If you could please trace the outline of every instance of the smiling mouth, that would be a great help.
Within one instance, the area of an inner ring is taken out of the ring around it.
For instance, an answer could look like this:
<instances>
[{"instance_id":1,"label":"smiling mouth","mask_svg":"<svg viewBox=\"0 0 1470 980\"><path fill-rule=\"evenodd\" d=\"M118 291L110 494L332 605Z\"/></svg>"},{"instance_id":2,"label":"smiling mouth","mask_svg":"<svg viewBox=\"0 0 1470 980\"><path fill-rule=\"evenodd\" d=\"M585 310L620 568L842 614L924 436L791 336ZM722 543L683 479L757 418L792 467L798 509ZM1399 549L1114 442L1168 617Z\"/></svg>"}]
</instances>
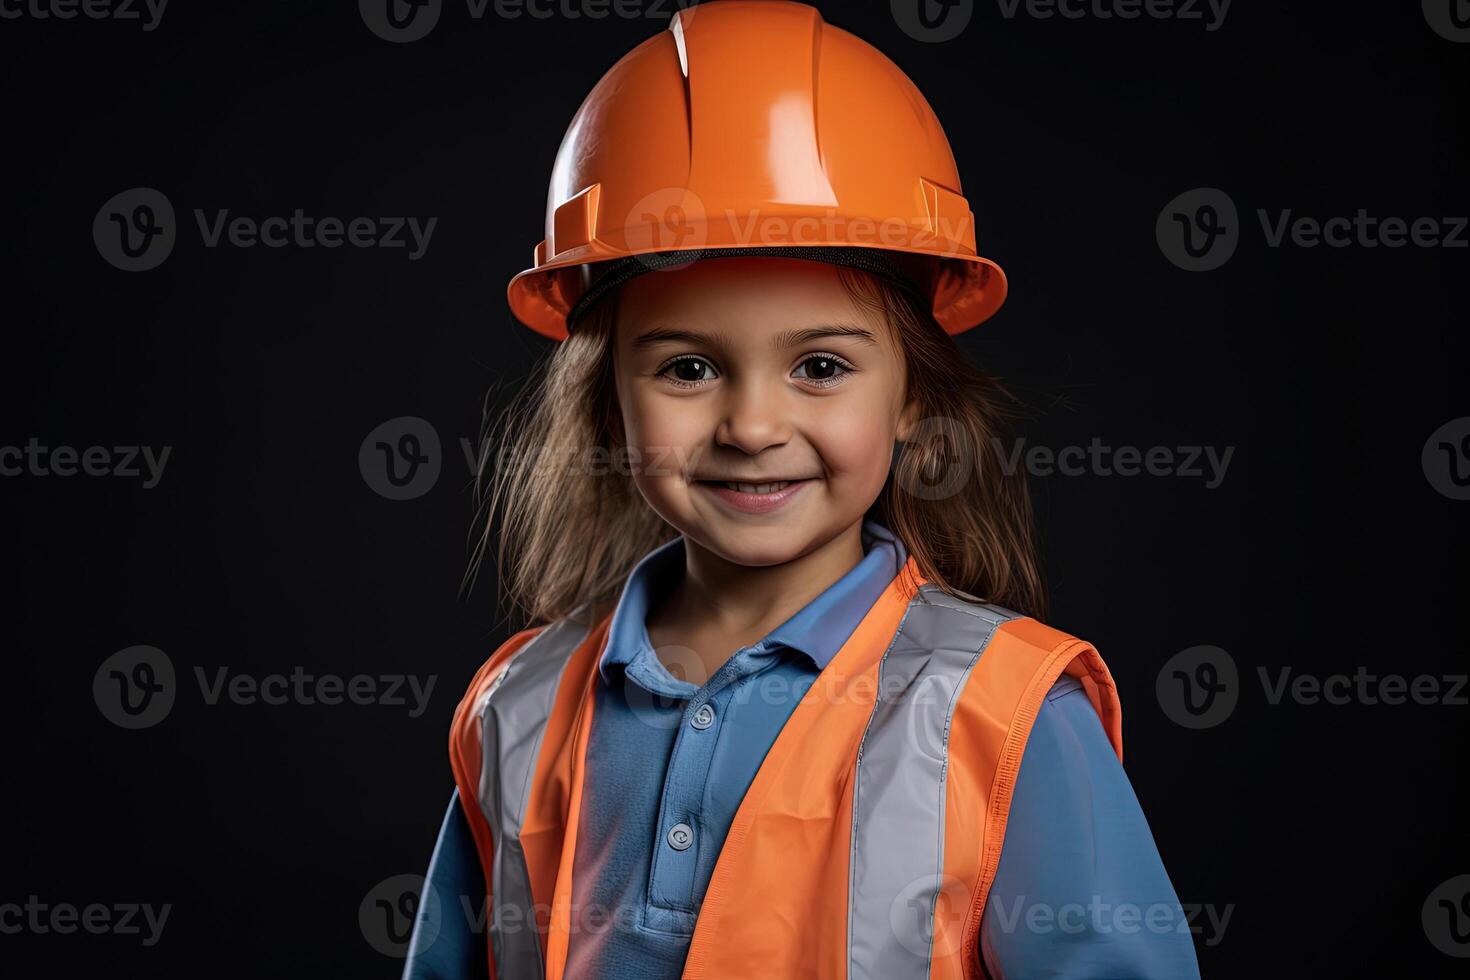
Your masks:
<instances>
[{"instance_id":1,"label":"smiling mouth","mask_svg":"<svg viewBox=\"0 0 1470 980\"><path fill-rule=\"evenodd\" d=\"M764 495L778 492L796 483L805 482L807 478L792 480L785 480L759 483L713 480L698 480L694 482L725 488L746 494Z\"/></svg>"}]
</instances>

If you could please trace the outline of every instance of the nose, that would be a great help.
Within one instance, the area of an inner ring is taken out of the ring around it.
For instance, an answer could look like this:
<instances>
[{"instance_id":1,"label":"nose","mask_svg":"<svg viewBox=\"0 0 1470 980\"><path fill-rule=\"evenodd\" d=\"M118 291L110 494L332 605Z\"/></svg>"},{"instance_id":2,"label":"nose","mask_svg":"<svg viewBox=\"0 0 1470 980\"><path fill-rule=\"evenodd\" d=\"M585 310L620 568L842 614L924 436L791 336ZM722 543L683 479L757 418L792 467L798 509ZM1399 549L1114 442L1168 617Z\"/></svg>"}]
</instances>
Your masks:
<instances>
[{"instance_id":1,"label":"nose","mask_svg":"<svg viewBox=\"0 0 1470 980\"><path fill-rule=\"evenodd\" d=\"M754 379L747 379L742 382L727 385L719 423L715 433L715 441L719 445L740 450L747 455L755 455L766 449L786 444L791 437L791 427L779 393Z\"/></svg>"}]
</instances>

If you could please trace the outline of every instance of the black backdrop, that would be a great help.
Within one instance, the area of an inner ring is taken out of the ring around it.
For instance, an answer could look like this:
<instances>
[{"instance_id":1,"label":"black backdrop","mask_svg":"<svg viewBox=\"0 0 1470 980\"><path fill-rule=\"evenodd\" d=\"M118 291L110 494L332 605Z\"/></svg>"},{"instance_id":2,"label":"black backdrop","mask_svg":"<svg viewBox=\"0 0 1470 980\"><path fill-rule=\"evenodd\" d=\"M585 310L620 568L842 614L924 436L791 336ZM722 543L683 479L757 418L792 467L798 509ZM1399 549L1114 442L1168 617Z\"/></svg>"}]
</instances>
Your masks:
<instances>
[{"instance_id":1,"label":"black backdrop","mask_svg":"<svg viewBox=\"0 0 1470 980\"><path fill-rule=\"evenodd\" d=\"M471 672L507 633L488 576L466 600L457 596L473 508L463 440L474 439L486 390L501 405L549 347L510 319L503 290L538 241L548 172L566 123L589 88L622 52L666 25L668 3L637 17L502 17L447 0L432 32L408 44L384 41L352 3L169 4L159 20L38 17L36 0L7 0L0 28L5 84L5 413L0 426L6 525L5 844L0 883L0 973L123 976L397 975L358 909L385 878L423 872L449 790L446 725ZM1032 403L1025 448L1110 447L1077 474L1032 461L1057 625L1097 643L1122 685L1128 769L1182 901L1201 907L1197 944L1205 976L1456 972L1470 853L1456 787L1465 777L1465 515L1465 250L1467 46L1445 3L1361 6L1237 0L1224 15L1071 18L981 2L960 35L940 44L905 33L887 3L820 3L827 19L876 43L917 82L947 126L983 248L1006 268L1013 290L1001 314L960 342ZM427 247L206 247L193 212L238 217L437 218ZM1460 245L1272 245L1267 230L1286 213L1319 221L1357 215L1427 219ZM105 215L136 208L133 188L156 189L176 212L176 242L155 269L125 272ZM251 703L209 691L222 676L369 675L362 703ZM409 426L439 470L400 492L359 448L383 424ZM1206 217L1213 204L1234 250L1216 269L1186 270L1172 214ZM171 703L150 718L121 712L112 671L139 681L138 658ZM1309 680L1367 671L1336 704L1273 690L1283 668ZM1172 449L1159 474L1113 473L1119 447ZM1433 678L1433 704L1392 704L1386 674ZM1189 473L1187 446L1232 453L1222 479ZM1201 715L1175 674L1225 687ZM133 902L171 910L158 935L127 914ZM390 674L434 683L420 711L405 682L396 705ZM157 479L129 446L170 453ZM104 925L64 932L68 906Z\"/></svg>"}]
</instances>

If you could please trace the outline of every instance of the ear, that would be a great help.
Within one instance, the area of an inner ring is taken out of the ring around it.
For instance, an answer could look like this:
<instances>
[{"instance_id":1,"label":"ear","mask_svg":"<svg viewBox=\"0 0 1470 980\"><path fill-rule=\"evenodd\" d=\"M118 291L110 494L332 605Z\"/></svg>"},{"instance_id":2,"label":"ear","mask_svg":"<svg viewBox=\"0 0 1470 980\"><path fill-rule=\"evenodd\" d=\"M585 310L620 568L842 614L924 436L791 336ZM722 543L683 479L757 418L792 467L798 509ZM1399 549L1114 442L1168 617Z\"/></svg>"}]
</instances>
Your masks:
<instances>
[{"instance_id":1,"label":"ear","mask_svg":"<svg viewBox=\"0 0 1470 980\"><path fill-rule=\"evenodd\" d=\"M910 397L901 411L896 430L896 439L901 442L907 442L920 421L920 414L922 410L921 402L915 397Z\"/></svg>"}]
</instances>

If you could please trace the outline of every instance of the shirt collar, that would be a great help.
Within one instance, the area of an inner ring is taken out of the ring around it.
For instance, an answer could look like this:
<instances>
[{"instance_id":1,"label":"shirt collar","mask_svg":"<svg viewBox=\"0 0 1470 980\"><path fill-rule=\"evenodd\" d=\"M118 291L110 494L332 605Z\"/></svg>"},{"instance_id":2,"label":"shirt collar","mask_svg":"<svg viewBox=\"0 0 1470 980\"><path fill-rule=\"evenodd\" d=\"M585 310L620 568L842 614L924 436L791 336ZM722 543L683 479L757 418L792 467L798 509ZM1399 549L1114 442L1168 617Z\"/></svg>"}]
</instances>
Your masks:
<instances>
[{"instance_id":1,"label":"shirt collar","mask_svg":"<svg viewBox=\"0 0 1470 980\"><path fill-rule=\"evenodd\" d=\"M865 557L842 577L759 641L764 648L787 647L805 654L819 671L825 668L859 624L863 616L902 569L908 557L904 543L884 525L865 518L861 531ZM653 600L675 586L685 572L685 543L682 535L647 553L629 574L610 624L608 640L598 666L604 682L613 683L632 662L641 661L647 668L666 673L654 654L645 623Z\"/></svg>"}]
</instances>

